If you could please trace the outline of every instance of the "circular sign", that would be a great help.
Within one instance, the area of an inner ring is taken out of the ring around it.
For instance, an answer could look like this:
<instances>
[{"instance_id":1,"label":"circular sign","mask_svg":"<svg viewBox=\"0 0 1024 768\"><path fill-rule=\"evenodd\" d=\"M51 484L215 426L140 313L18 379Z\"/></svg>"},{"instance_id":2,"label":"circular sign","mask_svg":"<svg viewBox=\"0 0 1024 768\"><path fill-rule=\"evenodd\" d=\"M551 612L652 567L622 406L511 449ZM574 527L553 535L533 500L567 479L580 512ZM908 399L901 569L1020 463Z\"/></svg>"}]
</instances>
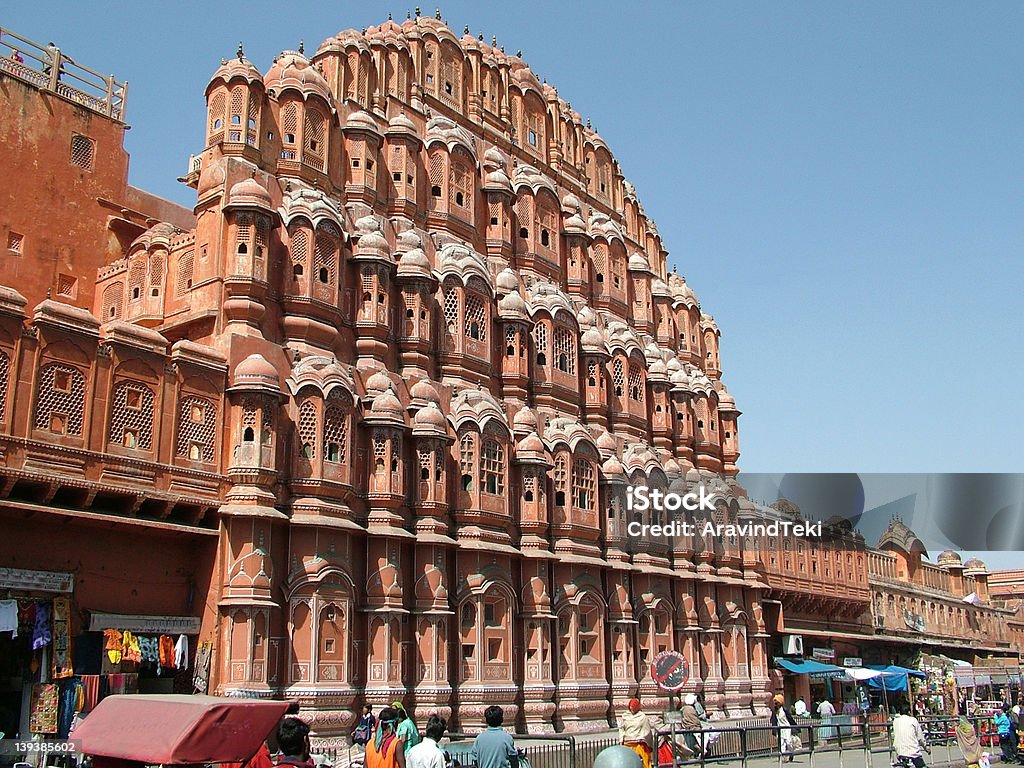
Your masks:
<instances>
[{"instance_id":1,"label":"circular sign","mask_svg":"<svg viewBox=\"0 0 1024 768\"><path fill-rule=\"evenodd\" d=\"M675 651L665 651L658 654L651 663L651 676L663 689L674 692L679 690L686 684L689 674L688 664L682 655Z\"/></svg>"}]
</instances>

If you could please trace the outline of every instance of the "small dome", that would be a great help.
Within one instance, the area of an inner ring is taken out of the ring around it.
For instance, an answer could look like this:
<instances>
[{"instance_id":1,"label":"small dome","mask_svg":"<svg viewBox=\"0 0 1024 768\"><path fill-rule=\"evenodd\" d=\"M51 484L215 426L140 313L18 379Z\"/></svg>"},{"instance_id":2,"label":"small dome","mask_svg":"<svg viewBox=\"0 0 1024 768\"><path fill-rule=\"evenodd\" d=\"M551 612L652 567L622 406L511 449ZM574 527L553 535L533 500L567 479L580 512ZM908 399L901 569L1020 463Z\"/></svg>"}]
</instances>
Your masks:
<instances>
[{"instance_id":1,"label":"small dome","mask_svg":"<svg viewBox=\"0 0 1024 768\"><path fill-rule=\"evenodd\" d=\"M241 78L249 82L257 82L263 85L263 76L255 65L243 56L238 56L229 60L224 60L212 76L207 86L207 92L214 83L220 81L226 84L237 78Z\"/></svg>"},{"instance_id":2,"label":"small dome","mask_svg":"<svg viewBox=\"0 0 1024 768\"><path fill-rule=\"evenodd\" d=\"M498 293L507 293L518 290L519 286L519 281L515 272L509 268L505 268L496 276L496 288Z\"/></svg>"},{"instance_id":3,"label":"small dome","mask_svg":"<svg viewBox=\"0 0 1024 768\"><path fill-rule=\"evenodd\" d=\"M604 476L609 479L621 480L625 480L625 472L623 466L616 456L612 455L602 464L601 471Z\"/></svg>"},{"instance_id":4,"label":"small dome","mask_svg":"<svg viewBox=\"0 0 1024 768\"><path fill-rule=\"evenodd\" d=\"M416 137L417 133L416 126L410 118L403 112L399 112L389 120L387 134L410 134Z\"/></svg>"},{"instance_id":5,"label":"small dome","mask_svg":"<svg viewBox=\"0 0 1024 768\"><path fill-rule=\"evenodd\" d=\"M371 114L365 111L359 110L350 114L345 124L345 129L356 129L369 130L375 132L379 132L376 122Z\"/></svg>"},{"instance_id":6,"label":"small dome","mask_svg":"<svg viewBox=\"0 0 1024 768\"><path fill-rule=\"evenodd\" d=\"M647 258L638 251L629 257L628 268L631 271L637 271L650 272L650 265Z\"/></svg>"},{"instance_id":7,"label":"small dome","mask_svg":"<svg viewBox=\"0 0 1024 768\"><path fill-rule=\"evenodd\" d=\"M374 415L396 417L401 418L402 414L402 405L389 385L387 389L382 393L374 398L373 405L370 412Z\"/></svg>"},{"instance_id":8,"label":"small dome","mask_svg":"<svg viewBox=\"0 0 1024 768\"><path fill-rule=\"evenodd\" d=\"M410 396L415 400L419 400L428 402L439 403L440 399L439 395L434 385L426 377L413 384L410 390Z\"/></svg>"},{"instance_id":9,"label":"small dome","mask_svg":"<svg viewBox=\"0 0 1024 768\"><path fill-rule=\"evenodd\" d=\"M986 572L986 565L982 560L972 557L963 563L965 569L970 571L979 572Z\"/></svg>"},{"instance_id":10,"label":"small dome","mask_svg":"<svg viewBox=\"0 0 1024 768\"><path fill-rule=\"evenodd\" d=\"M280 389L280 379L276 368L260 354L252 354L238 363L233 372L232 380L233 386L249 386L268 387L274 389Z\"/></svg>"},{"instance_id":11,"label":"small dome","mask_svg":"<svg viewBox=\"0 0 1024 768\"><path fill-rule=\"evenodd\" d=\"M271 210L273 206L271 196L267 189L261 184L253 176L234 184L229 191L227 205L224 207L256 207Z\"/></svg>"},{"instance_id":12,"label":"small dome","mask_svg":"<svg viewBox=\"0 0 1024 768\"><path fill-rule=\"evenodd\" d=\"M609 451L613 453L617 450L617 443L614 437L607 431L603 431L598 437L596 441L597 448L602 451Z\"/></svg>"},{"instance_id":13,"label":"small dome","mask_svg":"<svg viewBox=\"0 0 1024 768\"><path fill-rule=\"evenodd\" d=\"M446 429L447 423L444 415L439 408L436 402L432 402L428 401L427 405L419 410L416 414L414 421L415 426L420 427L429 427L438 428L442 430Z\"/></svg>"},{"instance_id":14,"label":"small dome","mask_svg":"<svg viewBox=\"0 0 1024 768\"><path fill-rule=\"evenodd\" d=\"M534 431L529 433L526 437L517 444L517 453L543 453L545 449L542 441L537 433Z\"/></svg>"},{"instance_id":15,"label":"small dome","mask_svg":"<svg viewBox=\"0 0 1024 768\"><path fill-rule=\"evenodd\" d=\"M392 383L390 378L384 370L378 370L369 377L366 382L367 395L373 396L380 394L392 388Z\"/></svg>"},{"instance_id":16,"label":"small dome","mask_svg":"<svg viewBox=\"0 0 1024 768\"><path fill-rule=\"evenodd\" d=\"M264 79L267 90L274 90L278 96L287 89L295 89L305 96L314 94L319 96L329 105L333 103L329 85L323 76L304 55L294 51L284 51L277 57Z\"/></svg>"},{"instance_id":17,"label":"small dome","mask_svg":"<svg viewBox=\"0 0 1024 768\"><path fill-rule=\"evenodd\" d=\"M398 275L404 277L422 276L423 277L432 277L430 262L424 251L420 248L415 248L403 254L399 260L397 271Z\"/></svg>"},{"instance_id":18,"label":"small dome","mask_svg":"<svg viewBox=\"0 0 1024 768\"><path fill-rule=\"evenodd\" d=\"M604 340L601 333L595 328L591 327L582 334L581 339L581 344L583 348L589 351L606 351Z\"/></svg>"},{"instance_id":19,"label":"small dome","mask_svg":"<svg viewBox=\"0 0 1024 768\"><path fill-rule=\"evenodd\" d=\"M950 550L946 550L938 555L937 562L939 565L952 566L962 566L962 558L957 552Z\"/></svg>"},{"instance_id":20,"label":"small dome","mask_svg":"<svg viewBox=\"0 0 1024 768\"><path fill-rule=\"evenodd\" d=\"M501 298L498 302L498 314L503 319L514 319L527 320L529 316L527 304L518 291L514 290Z\"/></svg>"},{"instance_id":21,"label":"small dome","mask_svg":"<svg viewBox=\"0 0 1024 768\"><path fill-rule=\"evenodd\" d=\"M537 431L538 419L536 413L526 407L522 407L515 415L513 419L513 424L515 431Z\"/></svg>"}]
</instances>

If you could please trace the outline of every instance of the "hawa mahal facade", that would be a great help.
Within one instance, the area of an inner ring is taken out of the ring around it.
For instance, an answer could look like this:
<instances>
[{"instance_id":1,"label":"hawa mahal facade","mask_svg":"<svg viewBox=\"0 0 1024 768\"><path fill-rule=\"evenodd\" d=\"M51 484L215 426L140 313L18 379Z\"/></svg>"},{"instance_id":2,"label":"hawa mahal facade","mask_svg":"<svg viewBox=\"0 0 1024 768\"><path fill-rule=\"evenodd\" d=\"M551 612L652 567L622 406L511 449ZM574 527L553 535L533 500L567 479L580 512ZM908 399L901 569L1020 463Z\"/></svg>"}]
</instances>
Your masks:
<instances>
[{"instance_id":1,"label":"hawa mahal facade","mask_svg":"<svg viewBox=\"0 0 1024 768\"><path fill-rule=\"evenodd\" d=\"M212 649L211 693L298 698L321 743L348 736L359 704L402 700L419 720L434 710L473 728L492 702L506 707L506 721L531 732L608 727L633 695L662 706L648 663L660 650L679 649L691 663L690 689L718 715L763 715L774 688L768 642L790 597L809 615L854 619L871 609L862 542L857 567L838 564L825 589L803 583L812 576L736 542L627 539L627 485L685 492L706 481L728 498L715 515L720 522L786 511L757 509L736 486L739 411L721 380L718 327L682 277L668 271L664 244L603 139L519 57L421 16L330 37L313 55L287 50L263 73L241 53L220 65L206 87L206 141L183 180L196 190L192 212L127 186L122 114L110 99L81 107L19 69L3 80L4 108L24 115L3 138L51 165L60 184L5 191L7 252L0 291L0 448L5 520L18 519L0 549L6 563L79 572L75 603L80 609L196 616ZM46 141L67 134L72 156L47 158ZM71 248L52 241L58 231L71 232Z\"/></svg>"}]
</instances>

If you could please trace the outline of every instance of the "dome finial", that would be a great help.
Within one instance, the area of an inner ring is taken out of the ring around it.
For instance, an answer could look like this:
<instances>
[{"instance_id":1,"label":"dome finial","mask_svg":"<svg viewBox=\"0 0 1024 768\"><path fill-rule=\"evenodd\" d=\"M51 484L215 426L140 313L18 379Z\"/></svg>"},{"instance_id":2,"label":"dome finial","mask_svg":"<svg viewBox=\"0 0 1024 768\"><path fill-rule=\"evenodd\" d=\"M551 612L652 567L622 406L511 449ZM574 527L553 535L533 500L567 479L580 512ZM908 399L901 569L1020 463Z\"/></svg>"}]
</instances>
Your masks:
<instances>
[{"instance_id":1,"label":"dome finial","mask_svg":"<svg viewBox=\"0 0 1024 768\"><path fill-rule=\"evenodd\" d=\"M517 57L522 58L522 50L520 49L518 49L516 55Z\"/></svg>"},{"instance_id":2,"label":"dome finial","mask_svg":"<svg viewBox=\"0 0 1024 768\"><path fill-rule=\"evenodd\" d=\"M439 21L442 19L441 14L439 7L435 9L435 19Z\"/></svg>"},{"instance_id":3,"label":"dome finial","mask_svg":"<svg viewBox=\"0 0 1024 768\"><path fill-rule=\"evenodd\" d=\"M496 35L492 35L492 47L496 47L497 46L497 42Z\"/></svg>"},{"instance_id":4,"label":"dome finial","mask_svg":"<svg viewBox=\"0 0 1024 768\"><path fill-rule=\"evenodd\" d=\"M464 27L464 33L465 35L469 35L470 33L470 29L468 24L467 23Z\"/></svg>"},{"instance_id":5,"label":"dome finial","mask_svg":"<svg viewBox=\"0 0 1024 768\"><path fill-rule=\"evenodd\" d=\"M415 15L418 19L419 18L421 14L421 10L419 6L415 6Z\"/></svg>"},{"instance_id":6,"label":"dome finial","mask_svg":"<svg viewBox=\"0 0 1024 768\"><path fill-rule=\"evenodd\" d=\"M244 60L244 54L243 43L240 41L238 45L236 53L239 60Z\"/></svg>"},{"instance_id":7,"label":"dome finial","mask_svg":"<svg viewBox=\"0 0 1024 768\"><path fill-rule=\"evenodd\" d=\"M482 32L480 34L479 32L478 39L481 43L482 42L484 41L484 36Z\"/></svg>"},{"instance_id":8,"label":"dome finial","mask_svg":"<svg viewBox=\"0 0 1024 768\"><path fill-rule=\"evenodd\" d=\"M586 122L586 126L588 129L592 129L592 124L590 118L588 117Z\"/></svg>"},{"instance_id":9,"label":"dome finial","mask_svg":"<svg viewBox=\"0 0 1024 768\"><path fill-rule=\"evenodd\" d=\"M393 17L391 11L389 11L388 16L388 21L392 21L393 19Z\"/></svg>"},{"instance_id":10,"label":"dome finial","mask_svg":"<svg viewBox=\"0 0 1024 768\"><path fill-rule=\"evenodd\" d=\"M298 52L301 54L304 54L304 41L300 40L298 48Z\"/></svg>"}]
</instances>

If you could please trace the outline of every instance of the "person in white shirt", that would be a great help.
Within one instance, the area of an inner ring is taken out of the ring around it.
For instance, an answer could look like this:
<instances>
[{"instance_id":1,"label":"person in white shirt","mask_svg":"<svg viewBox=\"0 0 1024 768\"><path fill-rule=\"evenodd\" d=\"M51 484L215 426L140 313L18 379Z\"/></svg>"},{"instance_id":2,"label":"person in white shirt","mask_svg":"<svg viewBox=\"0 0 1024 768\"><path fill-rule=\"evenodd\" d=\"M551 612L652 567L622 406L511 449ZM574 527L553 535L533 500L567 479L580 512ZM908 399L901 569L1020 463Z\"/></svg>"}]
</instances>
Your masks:
<instances>
[{"instance_id":1,"label":"person in white shirt","mask_svg":"<svg viewBox=\"0 0 1024 768\"><path fill-rule=\"evenodd\" d=\"M805 718L810 716L806 703L803 697L800 695L794 705L794 713L797 717L801 717Z\"/></svg>"},{"instance_id":2,"label":"person in white shirt","mask_svg":"<svg viewBox=\"0 0 1024 768\"><path fill-rule=\"evenodd\" d=\"M836 710L831 701L826 698L817 705L817 713L822 725L818 730L818 741L825 741L835 737L835 728L830 725L832 721L832 717L836 714Z\"/></svg>"},{"instance_id":3,"label":"person in white shirt","mask_svg":"<svg viewBox=\"0 0 1024 768\"><path fill-rule=\"evenodd\" d=\"M908 759L917 768L925 768L923 753L930 753L922 728L917 718L910 715L908 706L903 704L899 714L893 719L893 748L898 758Z\"/></svg>"},{"instance_id":4,"label":"person in white shirt","mask_svg":"<svg viewBox=\"0 0 1024 768\"><path fill-rule=\"evenodd\" d=\"M405 757L406 768L445 768L445 757L439 743L447 727L446 720L435 714L430 716L427 722L424 738L406 752Z\"/></svg>"}]
</instances>

